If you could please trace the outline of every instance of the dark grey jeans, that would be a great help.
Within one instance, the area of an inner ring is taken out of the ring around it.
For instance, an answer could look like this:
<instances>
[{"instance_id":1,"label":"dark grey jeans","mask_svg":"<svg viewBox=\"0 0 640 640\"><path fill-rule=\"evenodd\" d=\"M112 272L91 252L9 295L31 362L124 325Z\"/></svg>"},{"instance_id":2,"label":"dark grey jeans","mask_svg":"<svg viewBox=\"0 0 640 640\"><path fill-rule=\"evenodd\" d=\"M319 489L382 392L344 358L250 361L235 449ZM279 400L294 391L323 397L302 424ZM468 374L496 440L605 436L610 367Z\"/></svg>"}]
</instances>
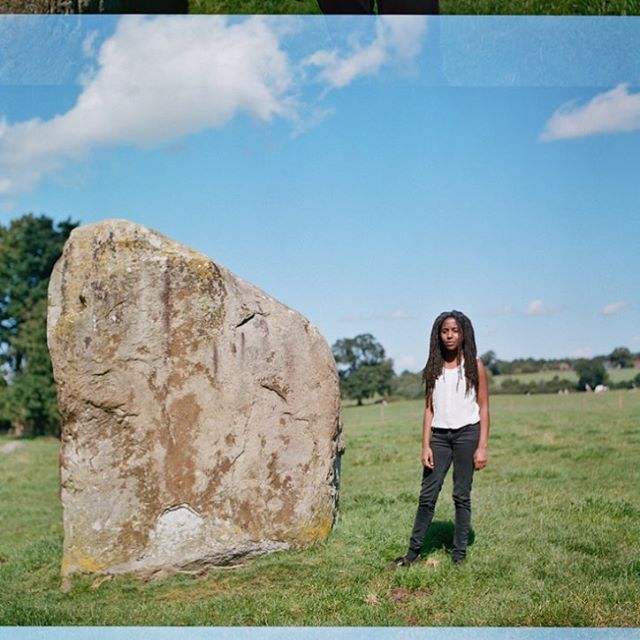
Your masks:
<instances>
[{"instance_id":1,"label":"dark grey jeans","mask_svg":"<svg viewBox=\"0 0 640 640\"><path fill-rule=\"evenodd\" d=\"M474 468L473 457L479 441L479 422L456 430L433 430L430 441L434 459L434 469L424 468L418 507L410 540L408 558L413 559L419 555L427 531L432 521L437 499L447 472L453 461L453 497L455 508L455 523L452 556L453 561L461 561L465 557L471 522L471 491Z\"/></svg>"},{"instance_id":2,"label":"dark grey jeans","mask_svg":"<svg viewBox=\"0 0 640 640\"><path fill-rule=\"evenodd\" d=\"M382 14L439 14L439 0L378 0L378 12ZM372 14L374 10L374 0L318 0L321 11L325 14Z\"/></svg>"}]
</instances>

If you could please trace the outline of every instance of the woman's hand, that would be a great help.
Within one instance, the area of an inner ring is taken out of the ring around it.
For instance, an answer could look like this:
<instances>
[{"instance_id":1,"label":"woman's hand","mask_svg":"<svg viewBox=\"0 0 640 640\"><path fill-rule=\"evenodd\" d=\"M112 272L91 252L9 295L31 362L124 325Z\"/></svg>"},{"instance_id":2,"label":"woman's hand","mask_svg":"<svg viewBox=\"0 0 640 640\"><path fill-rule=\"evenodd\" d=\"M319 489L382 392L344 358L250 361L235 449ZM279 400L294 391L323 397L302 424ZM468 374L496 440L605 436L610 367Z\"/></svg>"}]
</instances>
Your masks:
<instances>
[{"instance_id":1,"label":"woman's hand","mask_svg":"<svg viewBox=\"0 0 640 640\"><path fill-rule=\"evenodd\" d=\"M475 452L473 457L474 467L476 470L480 470L486 467L488 460L488 453L486 447L478 447Z\"/></svg>"},{"instance_id":2,"label":"woman's hand","mask_svg":"<svg viewBox=\"0 0 640 640\"><path fill-rule=\"evenodd\" d=\"M432 449L429 447L424 447L422 454L422 465L430 469L434 469L434 462Z\"/></svg>"}]
</instances>

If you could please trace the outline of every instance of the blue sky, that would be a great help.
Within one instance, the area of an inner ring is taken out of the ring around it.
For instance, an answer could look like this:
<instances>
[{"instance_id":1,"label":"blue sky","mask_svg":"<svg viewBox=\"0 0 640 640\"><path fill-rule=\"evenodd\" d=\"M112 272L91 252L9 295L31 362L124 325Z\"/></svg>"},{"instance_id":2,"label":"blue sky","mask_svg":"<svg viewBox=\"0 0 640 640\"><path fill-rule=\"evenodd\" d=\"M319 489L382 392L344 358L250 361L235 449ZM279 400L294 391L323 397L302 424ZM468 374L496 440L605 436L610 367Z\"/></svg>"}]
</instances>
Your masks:
<instances>
[{"instance_id":1,"label":"blue sky","mask_svg":"<svg viewBox=\"0 0 640 640\"><path fill-rule=\"evenodd\" d=\"M541 18L325 18L320 16L256 18L194 17L6 17L0 19L0 215L3 224L29 211L88 223L111 217L126 218L151 227L206 254L309 318L330 343L342 337L371 332L394 359L397 371L422 367L430 324L440 311L457 307L474 321L480 353L492 348L500 358L589 356L606 353L621 345L640 352L640 303L638 273L640 180L640 23L637 19Z\"/></svg>"}]
</instances>

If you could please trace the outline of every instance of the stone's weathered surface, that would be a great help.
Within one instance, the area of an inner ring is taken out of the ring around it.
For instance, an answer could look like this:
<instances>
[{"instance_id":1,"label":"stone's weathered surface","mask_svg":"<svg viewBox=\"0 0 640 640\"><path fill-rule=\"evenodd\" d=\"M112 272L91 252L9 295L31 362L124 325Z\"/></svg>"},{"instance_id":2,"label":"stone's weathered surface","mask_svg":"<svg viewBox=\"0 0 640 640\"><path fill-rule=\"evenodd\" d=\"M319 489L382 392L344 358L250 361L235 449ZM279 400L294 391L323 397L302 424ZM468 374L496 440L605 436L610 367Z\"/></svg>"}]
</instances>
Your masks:
<instances>
[{"instance_id":1,"label":"stone's weathered surface","mask_svg":"<svg viewBox=\"0 0 640 640\"><path fill-rule=\"evenodd\" d=\"M161 574L235 562L243 558L291 547L303 547L328 537L336 512L340 441L338 380L332 353L318 331L301 316L207 258L141 226L125 221L112 220L74 229L52 274L49 291L48 337L62 418L61 487L65 530L63 576L76 572Z\"/></svg>"}]
</instances>

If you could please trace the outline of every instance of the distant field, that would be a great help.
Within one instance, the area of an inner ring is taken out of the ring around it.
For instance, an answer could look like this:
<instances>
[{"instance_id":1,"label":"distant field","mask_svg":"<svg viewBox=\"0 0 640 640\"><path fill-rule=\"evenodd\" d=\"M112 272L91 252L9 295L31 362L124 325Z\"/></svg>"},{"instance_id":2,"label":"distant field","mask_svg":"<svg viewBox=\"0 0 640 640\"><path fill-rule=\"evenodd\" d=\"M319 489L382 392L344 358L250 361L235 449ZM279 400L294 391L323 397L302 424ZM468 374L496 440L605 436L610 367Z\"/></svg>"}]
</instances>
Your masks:
<instances>
[{"instance_id":1,"label":"distant field","mask_svg":"<svg viewBox=\"0 0 640 640\"><path fill-rule=\"evenodd\" d=\"M572 371L544 371L534 373L492 376L494 386L499 386L505 381L511 379L516 379L523 383L543 381L547 381L553 379L555 375L562 379L567 379L576 383L578 382L578 377L576 373ZM606 371L611 381L616 383L631 380L640 373L640 370L630 368L626 369L611 369Z\"/></svg>"},{"instance_id":2,"label":"distant field","mask_svg":"<svg viewBox=\"0 0 640 640\"><path fill-rule=\"evenodd\" d=\"M216 570L201 578L175 577L151 584L123 576L98 586L91 577L77 578L68 594L58 590L62 535L57 474L57 440L26 441L23 450L0 457L0 625L305 625L546 626L640 626L640 593L638 460L640 456L640 391L615 391L604 395L497 396L492 399L492 430L489 467L474 478L473 538L466 564L456 571L451 565L445 548L451 543L453 514L450 477L446 482L424 550L424 562L403 571L387 570L384 563L404 552L414 513L421 470L419 464L421 401L348 408L343 413L347 449L343 459L340 517L328 541L309 550L285 552L258 559L233 570Z\"/></svg>"},{"instance_id":3,"label":"distant field","mask_svg":"<svg viewBox=\"0 0 640 640\"><path fill-rule=\"evenodd\" d=\"M521 15L537 14L550 15L640 15L640 0L440 0L441 14L458 14L485 15L498 14ZM190 12L196 13L239 14L316 14L320 12L316 0L231 0L190 0Z\"/></svg>"}]
</instances>

